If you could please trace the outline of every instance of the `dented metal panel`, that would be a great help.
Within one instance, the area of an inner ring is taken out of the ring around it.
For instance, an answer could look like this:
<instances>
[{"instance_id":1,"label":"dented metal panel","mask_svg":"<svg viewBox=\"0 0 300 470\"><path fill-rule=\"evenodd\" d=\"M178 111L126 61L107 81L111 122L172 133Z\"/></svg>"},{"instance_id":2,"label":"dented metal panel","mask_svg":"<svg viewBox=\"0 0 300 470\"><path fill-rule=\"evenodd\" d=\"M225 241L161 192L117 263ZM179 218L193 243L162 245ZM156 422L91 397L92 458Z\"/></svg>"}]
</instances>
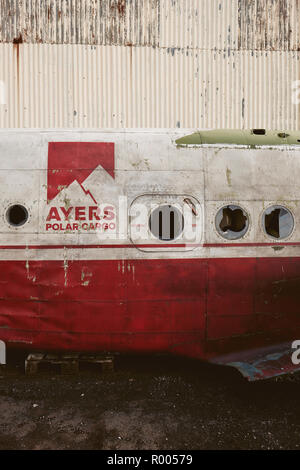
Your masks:
<instances>
[{"instance_id":1,"label":"dented metal panel","mask_svg":"<svg viewBox=\"0 0 300 470\"><path fill-rule=\"evenodd\" d=\"M292 346L290 342L286 342L281 344L259 348L243 352L237 352L212 359L210 362L217 364L233 367L240 371L242 375L250 381L260 380L278 376L290 373L298 372L300 369L300 364L294 364L291 360L293 352Z\"/></svg>"}]
</instances>

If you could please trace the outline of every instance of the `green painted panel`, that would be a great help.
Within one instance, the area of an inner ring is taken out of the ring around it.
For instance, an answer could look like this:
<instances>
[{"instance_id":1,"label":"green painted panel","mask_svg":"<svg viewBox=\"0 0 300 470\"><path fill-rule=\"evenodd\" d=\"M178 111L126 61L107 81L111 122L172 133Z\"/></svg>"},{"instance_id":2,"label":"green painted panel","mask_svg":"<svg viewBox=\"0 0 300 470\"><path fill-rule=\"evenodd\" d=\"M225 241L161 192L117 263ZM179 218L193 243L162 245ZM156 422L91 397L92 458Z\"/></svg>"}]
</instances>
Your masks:
<instances>
[{"instance_id":1,"label":"green painted panel","mask_svg":"<svg viewBox=\"0 0 300 470\"><path fill-rule=\"evenodd\" d=\"M231 144L236 145L259 146L293 145L300 145L300 131L291 131L255 129L249 130L238 130L231 129L227 130L221 130L199 131L176 140L176 144L180 146L191 145L214 144Z\"/></svg>"}]
</instances>

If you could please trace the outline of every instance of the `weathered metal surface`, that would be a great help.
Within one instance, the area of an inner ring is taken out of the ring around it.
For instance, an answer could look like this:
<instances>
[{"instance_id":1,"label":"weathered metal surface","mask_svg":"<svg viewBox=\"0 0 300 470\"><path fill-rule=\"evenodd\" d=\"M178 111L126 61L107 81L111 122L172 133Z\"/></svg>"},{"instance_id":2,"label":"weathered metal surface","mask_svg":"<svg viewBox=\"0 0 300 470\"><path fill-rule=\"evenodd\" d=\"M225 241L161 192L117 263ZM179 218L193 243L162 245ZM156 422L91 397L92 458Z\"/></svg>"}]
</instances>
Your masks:
<instances>
[{"instance_id":1,"label":"weathered metal surface","mask_svg":"<svg viewBox=\"0 0 300 470\"><path fill-rule=\"evenodd\" d=\"M0 33L0 42L16 43L70 44L147 46L158 46L160 34L160 0L42 0L38 2L34 0L0 0L0 11L1 24Z\"/></svg>"},{"instance_id":2,"label":"weathered metal surface","mask_svg":"<svg viewBox=\"0 0 300 470\"><path fill-rule=\"evenodd\" d=\"M44 0L37 2L33 0L1 0L0 5L1 26L0 31L0 42L59 44L118 45L180 48L233 51L238 50L270 50L274 51L299 50L299 0L234 0L229 2L216 0L131 0Z\"/></svg>"},{"instance_id":3,"label":"weathered metal surface","mask_svg":"<svg viewBox=\"0 0 300 470\"><path fill-rule=\"evenodd\" d=\"M38 350L111 351L163 351L208 360L230 353L272 346L300 338L299 300L300 256L300 187L298 181L300 166L300 151L298 146L252 148L228 146L178 147L175 140L192 131L110 131L102 132L0 131L0 179L1 183L0 206L0 338L10 347L28 347ZM201 227L201 239L190 240L183 230L176 238L164 240L153 236L148 223L152 203L162 205L173 204L186 209L194 227ZM237 240L225 239L216 228L216 215L225 204L235 204L242 207L249 220L247 231ZM286 206L295 220L291 232L282 239L273 239L263 228L262 217L266 209L275 204ZM241 362L249 362L265 376L278 371L278 357L264 353L261 360L256 357ZM6 211L14 204L25 206L29 214L23 226L11 225ZM144 238L133 238L133 229L146 227ZM142 218L136 221L134 208L143 202ZM126 201L124 231L113 230L122 225L121 213ZM294 369L283 363L284 371Z\"/></svg>"},{"instance_id":4,"label":"weathered metal surface","mask_svg":"<svg viewBox=\"0 0 300 470\"><path fill-rule=\"evenodd\" d=\"M295 100L299 95L296 82L300 78L299 61L299 18L298 0L268 1L268 7L262 11L262 1L176 0L92 0L60 1L1 0L0 8L0 127L53 128L132 128L140 127L183 128L240 128L265 127L274 129L287 128L294 130L299 129L299 107Z\"/></svg>"},{"instance_id":5,"label":"weathered metal surface","mask_svg":"<svg viewBox=\"0 0 300 470\"><path fill-rule=\"evenodd\" d=\"M78 45L0 44L0 79L6 86L6 104L0 106L0 127L53 128L149 128L153 127L168 128L261 128L298 130L299 124L299 106L293 102L293 82L300 77L299 64L300 53L292 52L253 53L246 51L228 55L221 52L204 51L199 53L195 50L186 53L180 50L170 51L166 48L98 46L92 47Z\"/></svg>"},{"instance_id":6,"label":"weathered metal surface","mask_svg":"<svg viewBox=\"0 0 300 470\"><path fill-rule=\"evenodd\" d=\"M300 4L299 0L239 0L239 29L238 48L250 50L264 50L273 51L278 50L282 51L289 50L299 50L300 46L299 27L299 18Z\"/></svg>"},{"instance_id":7,"label":"weathered metal surface","mask_svg":"<svg viewBox=\"0 0 300 470\"><path fill-rule=\"evenodd\" d=\"M299 371L300 369L300 365L294 365L291 359L293 352L293 350L290 343L285 343L272 346L241 352L237 352L220 357L215 358L209 361L216 364L225 365L238 369L249 381L253 381L265 379Z\"/></svg>"}]
</instances>

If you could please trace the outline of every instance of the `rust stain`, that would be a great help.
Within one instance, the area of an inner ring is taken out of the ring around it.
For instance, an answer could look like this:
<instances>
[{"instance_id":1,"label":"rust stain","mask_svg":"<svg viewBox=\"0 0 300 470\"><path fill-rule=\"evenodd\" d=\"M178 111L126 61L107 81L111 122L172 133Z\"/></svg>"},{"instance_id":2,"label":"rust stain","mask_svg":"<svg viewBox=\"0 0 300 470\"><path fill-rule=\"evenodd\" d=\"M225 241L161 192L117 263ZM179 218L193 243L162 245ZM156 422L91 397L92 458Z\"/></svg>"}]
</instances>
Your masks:
<instances>
[{"instance_id":1,"label":"rust stain","mask_svg":"<svg viewBox=\"0 0 300 470\"><path fill-rule=\"evenodd\" d=\"M20 35L19 37L14 39L13 43L13 47L16 54L16 58L17 78L17 108L19 111L20 97L20 49L19 51L20 44L24 43L23 42L21 34Z\"/></svg>"},{"instance_id":2,"label":"rust stain","mask_svg":"<svg viewBox=\"0 0 300 470\"><path fill-rule=\"evenodd\" d=\"M118 10L120 15L123 16L125 15L126 5L125 0L119 0L118 3Z\"/></svg>"},{"instance_id":3,"label":"rust stain","mask_svg":"<svg viewBox=\"0 0 300 470\"><path fill-rule=\"evenodd\" d=\"M90 281L93 276L93 273L91 272L86 271L83 269L81 273L81 285L84 286L89 286Z\"/></svg>"},{"instance_id":4,"label":"rust stain","mask_svg":"<svg viewBox=\"0 0 300 470\"><path fill-rule=\"evenodd\" d=\"M23 42L22 34L20 32L19 36L14 38L12 42L14 43L12 44L19 45L17 44L22 44Z\"/></svg>"},{"instance_id":5,"label":"rust stain","mask_svg":"<svg viewBox=\"0 0 300 470\"><path fill-rule=\"evenodd\" d=\"M231 179L231 171L228 167L226 170L226 176L228 185L230 188L232 184Z\"/></svg>"},{"instance_id":6,"label":"rust stain","mask_svg":"<svg viewBox=\"0 0 300 470\"><path fill-rule=\"evenodd\" d=\"M16 2L16 9L11 11L10 2L3 2L1 13L3 18L11 18L10 21L3 22L4 26L0 30L0 42L17 44L24 43L69 44L108 45L127 45L157 47L159 43L160 27L160 0L149 0L145 2L140 2L129 0L102 0L101 2L88 2L84 0L79 0L71 6L71 2L64 2L67 8L61 9L54 0L49 0L46 7L41 10L39 2L33 0L28 0L24 9L21 2ZM88 7L87 3L94 4Z\"/></svg>"},{"instance_id":7,"label":"rust stain","mask_svg":"<svg viewBox=\"0 0 300 470\"><path fill-rule=\"evenodd\" d=\"M238 39L238 49L247 50L256 50L260 51L267 50L298 50L300 45L293 38L292 22L293 6L299 12L299 1L293 2L290 0L239 0L238 9L239 28Z\"/></svg>"},{"instance_id":8,"label":"rust stain","mask_svg":"<svg viewBox=\"0 0 300 470\"><path fill-rule=\"evenodd\" d=\"M126 0L117 0L111 4L110 9L113 11L117 10L120 16L123 17L125 16L126 8Z\"/></svg>"}]
</instances>

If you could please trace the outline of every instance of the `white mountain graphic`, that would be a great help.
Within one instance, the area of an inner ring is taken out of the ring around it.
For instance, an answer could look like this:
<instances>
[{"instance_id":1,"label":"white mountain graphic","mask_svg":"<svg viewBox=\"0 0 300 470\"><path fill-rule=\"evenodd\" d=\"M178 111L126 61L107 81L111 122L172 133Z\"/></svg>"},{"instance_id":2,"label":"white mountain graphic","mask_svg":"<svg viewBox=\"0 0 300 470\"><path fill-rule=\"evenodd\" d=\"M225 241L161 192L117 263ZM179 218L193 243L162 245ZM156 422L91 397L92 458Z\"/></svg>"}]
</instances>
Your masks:
<instances>
[{"instance_id":1,"label":"white mountain graphic","mask_svg":"<svg viewBox=\"0 0 300 470\"><path fill-rule=\"evenodd\" d=\"M51 206L59 207L61 206L66 208L70 207L81 206L87 206L96 205L95 201L90 193L84 188L79 184L77 180L75 180L66 188L62 189L58 195L50 202Z\"/></svg>"},{"instance_id":2,"label":"white mountain graphic","mask_svg":"<svg viewBox=\"0 0 300 470\"><path fill-rule=\"evenodd\" d=\"M51 206L62 206L66 207L85 206L93 206L103 204L109 204L114 205L118 204L118 199L123 191L116 184L114 178L110 175L99 165L88 177L81 185L76 179L67 187L62 189L54 199L50 201Z\"/></svg>"}]
</instances>

